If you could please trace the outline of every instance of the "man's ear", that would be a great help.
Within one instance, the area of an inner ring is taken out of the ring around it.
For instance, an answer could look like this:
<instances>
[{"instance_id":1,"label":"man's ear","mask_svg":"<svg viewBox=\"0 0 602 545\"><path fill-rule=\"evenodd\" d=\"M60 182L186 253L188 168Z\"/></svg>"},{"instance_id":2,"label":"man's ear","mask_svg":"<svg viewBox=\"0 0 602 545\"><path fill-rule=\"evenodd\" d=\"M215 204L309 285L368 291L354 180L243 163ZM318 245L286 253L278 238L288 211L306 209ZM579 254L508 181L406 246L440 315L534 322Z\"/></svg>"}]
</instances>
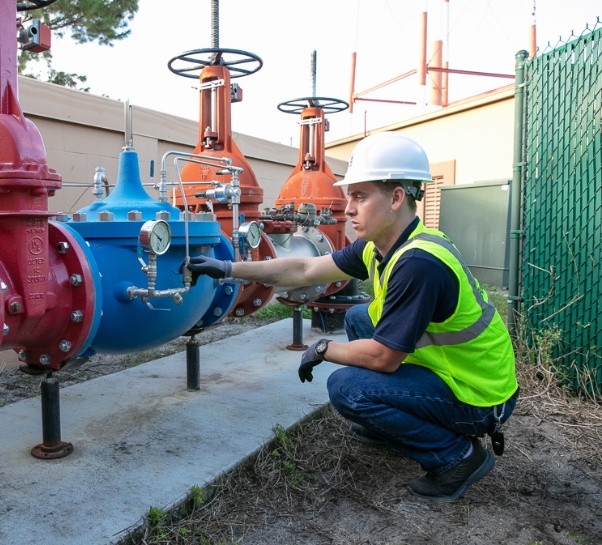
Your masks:
<instances>
[{"instance_id":1,"label":"man's ear","mask_svg":"<svg viewBox=\"0 0 602 545\"><path fill-rule=\"evenodd\" d=\"M401 186L395 187L391 196L392 200L392 204L391 205L393 210L397 210L405 200L406 196L405 189Z\"/></svg>"}]
</instances>

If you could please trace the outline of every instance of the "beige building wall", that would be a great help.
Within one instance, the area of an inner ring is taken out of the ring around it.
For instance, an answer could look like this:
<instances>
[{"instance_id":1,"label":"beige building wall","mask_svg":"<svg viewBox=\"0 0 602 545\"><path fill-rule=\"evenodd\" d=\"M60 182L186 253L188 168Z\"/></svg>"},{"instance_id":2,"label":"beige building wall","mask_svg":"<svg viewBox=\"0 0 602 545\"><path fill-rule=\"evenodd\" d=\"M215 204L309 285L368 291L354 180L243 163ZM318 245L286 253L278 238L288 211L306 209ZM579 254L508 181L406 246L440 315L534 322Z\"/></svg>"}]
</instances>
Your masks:
<instances>
[{"instance_id":1,"label":"beige building wall","mask_svg":"<svg viewBox=\"0 0 602 545\"><path fill-rule=\"evenodd\" d=\"M96 168L103 167L110 185L117 180L119 155L125 144L125 107L124 103L28 78L19 77L19 101L25 116L37 126L45 144L49 166L62 175L63 187L49 201L50 211L72 213L94 201L91 186ZM154 182L159 181L162 156L169 151L193 152L198 140L198 122L173 116L131 105L133 146L139 157L141 178L151 196L158 197L150 177L150 164L154 160ZM297 164L298 149L250 136L234 133L234 140L251 165L259 184L264 189L264 202L261 208L272 207L286 181ZM343 177L347 163L331 157L325 160L336 176ZM172 156L166 162L169 182L178 182Z\"/></svg>"},{"instance_id":2,"label":"beige building wall","mask_svg":"<svg viewBox=\"0 0 602 545\"><path fill-rule=\"evenodd\" d=\"M507 86L451 105L408 120L386 126L371 132L390 131L399 131L416 140L425 149L431 165L455 160L455 184L465 184L490 180L511 179L513 169L514 86ZM353 147L365 135L361 134L327 144L326 149L329 156L335 157L348 162Z\"/></svg>"}]
</instances>

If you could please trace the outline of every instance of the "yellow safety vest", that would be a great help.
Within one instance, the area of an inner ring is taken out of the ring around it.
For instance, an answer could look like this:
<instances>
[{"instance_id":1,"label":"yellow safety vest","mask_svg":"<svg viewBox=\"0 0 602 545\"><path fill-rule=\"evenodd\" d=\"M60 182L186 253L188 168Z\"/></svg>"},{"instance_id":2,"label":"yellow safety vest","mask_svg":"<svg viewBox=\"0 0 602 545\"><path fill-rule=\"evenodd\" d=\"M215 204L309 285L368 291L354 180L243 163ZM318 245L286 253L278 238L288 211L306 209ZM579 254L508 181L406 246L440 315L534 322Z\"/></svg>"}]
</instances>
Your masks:
<instances>
[{"instance_id":1,"label":"yellow safety vest","mask_svg":"<svg viewBox=\"0 0 602 545\"><path fill-rule=\"evenodd\" d=\"M411 363L424 366L434 371L452 390L459 400L473 406L486 407L501 404L510 398L517 388L514 353L510 337L501 317L465 264L458 250L442 232L427 228L420 222L407 241L394 253L381 275L377 269L373 243L369 242L364 249L363 258L374 285L374 299L369 307L369 314L375 327L381 316L390 275L396 263L405 252L412 249L421 249L438 258L450 268L458 279L459 291L458 303L452 315L442 323L431 322L417 344L415 352L407 355L403 363Z\"/></svg>"}]
</instances>

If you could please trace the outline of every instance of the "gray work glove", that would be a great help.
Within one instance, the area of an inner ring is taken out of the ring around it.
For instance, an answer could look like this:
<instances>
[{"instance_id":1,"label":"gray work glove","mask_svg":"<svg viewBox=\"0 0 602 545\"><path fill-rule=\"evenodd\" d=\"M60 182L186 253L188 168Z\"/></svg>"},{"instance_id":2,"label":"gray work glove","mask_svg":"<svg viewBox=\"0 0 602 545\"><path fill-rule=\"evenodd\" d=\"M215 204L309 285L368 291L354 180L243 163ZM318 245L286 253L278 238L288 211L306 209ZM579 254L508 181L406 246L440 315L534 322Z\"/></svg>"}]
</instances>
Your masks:
<instances>
[{"instance_id":1,"label":"gray work glove","mask_svg":"<svg viewBox=\"0 0 602 545\"><path fill-rule=\"evenodd\" d=\"M231 276L232 265L231 261L224 260L224 261L200 255L201 256L192 257L186 267L192 272L192 285L196 284L199 275L206 275L216 279L222 279Z\"/></svg>"},{"instance_id":2,"label":"gray work glove","mask_svg":"<svg viewBox=\"0 0 602 545\"><path fill-rule=\"evenodd\" d=\"M312 344L304 353L298 370L298 374L302 384L307 380L308 382L312 382L313 378L312 372L314 367L318 365L324 361L324 354L326 351L330 341L326 339L322 339Z\"/></svg>"}]
</instances>

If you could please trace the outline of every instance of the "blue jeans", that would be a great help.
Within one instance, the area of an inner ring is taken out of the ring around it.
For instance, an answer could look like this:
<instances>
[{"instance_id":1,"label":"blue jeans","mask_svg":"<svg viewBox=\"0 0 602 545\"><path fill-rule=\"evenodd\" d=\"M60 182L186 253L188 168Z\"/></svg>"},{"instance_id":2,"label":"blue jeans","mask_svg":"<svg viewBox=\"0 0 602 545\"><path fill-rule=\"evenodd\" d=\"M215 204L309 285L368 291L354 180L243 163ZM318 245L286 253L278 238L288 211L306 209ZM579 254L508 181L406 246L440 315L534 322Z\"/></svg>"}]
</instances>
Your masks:
<instances>
[{"instance_id":1,"label":"blue jeans","mask_svg":"<svg viewBox=\"0 0 602 545\"><path fill-rule=\"evenodd\" d=\"M472 406L459 401L448 386L433 372L426 368L412 364L402 364L395 373L383 373L351 366L340 368L330 375L327 385L331 403L338 412L347 419L363 426L379 436L398 452L419 463L424 470L438 474L444 473L458 463L470 449L472 436L483 436L495 426L495 409L502 422L506 421L514 409L516 398L511 398L502 406L485 408ZM367 305L355 305L346 312L345 326L349 341L360 338L371 338L374 330L367 312Z\"/></svg>"}]
</instances>

